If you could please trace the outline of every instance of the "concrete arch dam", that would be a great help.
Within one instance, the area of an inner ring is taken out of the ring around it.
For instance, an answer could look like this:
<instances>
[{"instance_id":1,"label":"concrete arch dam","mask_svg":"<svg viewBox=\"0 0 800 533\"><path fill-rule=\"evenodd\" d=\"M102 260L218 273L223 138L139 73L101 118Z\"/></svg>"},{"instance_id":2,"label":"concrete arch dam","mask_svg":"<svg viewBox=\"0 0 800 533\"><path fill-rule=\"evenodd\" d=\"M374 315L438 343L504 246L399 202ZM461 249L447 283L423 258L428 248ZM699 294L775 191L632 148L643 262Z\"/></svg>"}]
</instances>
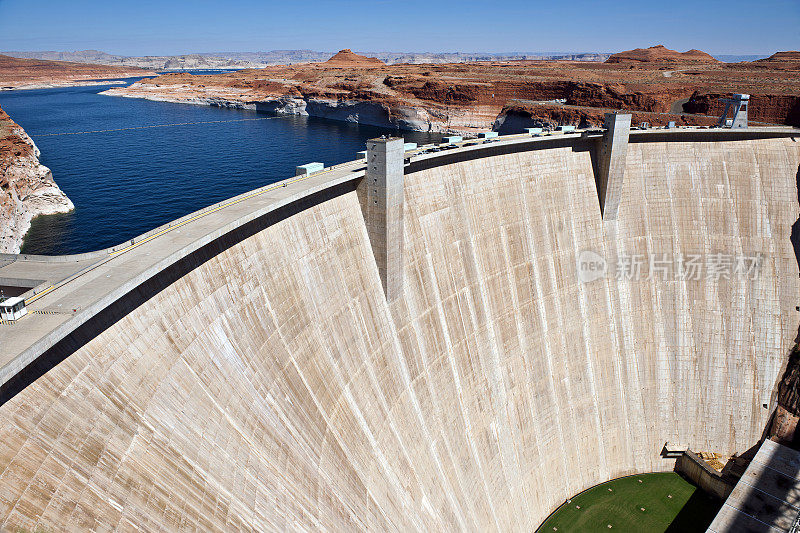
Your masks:
<instances>
[{"instance_id":1,"label":"concrete arch dam","mask_svg":"<svg viewBox=\"0 0 800 533\"><path fill-rule=\"evenodd\" d=\"M29 316L3 328L3 402L0 408L0 522L6 529L285 530L533 530L564 499L596 483L629 473L672 469L673 463L658 454L665 442L725 453L742 452L757 442L769 417L770 397L797 331L798 267L788 235L800 215L797 186L800 152L797 134L757 134L753 129L738 133L714 131L630 134L616 219L604 218L598 199L596 141L589 136L528 137L410 157L403 176L401 286L395 299L387 299L359 195L364 163L346 164L325 174L254 193L147 234L130 246L59 260L30 257L8 258L0 276L52 280L29 301ZM679 279L671 275L614 276L615 258L664 254L762 256L757 275ZM577 257L588 250L607 260L608 274L582 283Z\"/></svg>"}]
</instances>

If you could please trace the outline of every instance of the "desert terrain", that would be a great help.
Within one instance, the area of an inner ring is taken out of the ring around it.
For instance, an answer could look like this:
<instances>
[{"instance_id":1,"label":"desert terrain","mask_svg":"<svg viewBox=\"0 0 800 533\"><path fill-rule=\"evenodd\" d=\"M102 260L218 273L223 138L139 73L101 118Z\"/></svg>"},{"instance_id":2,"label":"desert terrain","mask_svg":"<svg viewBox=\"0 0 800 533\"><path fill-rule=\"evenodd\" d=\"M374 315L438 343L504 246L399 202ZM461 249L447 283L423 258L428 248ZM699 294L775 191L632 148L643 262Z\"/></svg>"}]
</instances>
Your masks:
<instances>
[{"instance_id":1,"label":"desert terrain","mask_svg":"<svg viewBox=\"0 0 800 533\"><path fill-rule=\"evenodd\" d=\"M263 68L272 65L283 65L326 61L334 52L301 49L299 50L276 50L257 52L219 52L156 56L127 56L112 54L96 50L68 51L5 51L0 53L12 57L99 64L126 67L136 67L151 70L232 69ZM491 60L551 60L555 59L585 61L602 61L608 58L610 54L593 52L579 53L488 53L441 52L362 52L363 55L377 58L388 64L403 63L422 64L469 62Z\"/></svg>"},{"instance_id":2,"label":"desert terrain","mask_svg":"<svg viewBox=\"0 0 800 533\"><path fill-rule=\"evenodd\" d=\"M526 126L567 124L598 126L607 110L624 110L634 113L634 121L659 125L674 120L680 124L711 125L722 109L719 98L738 92L751 94L750 122L800 126L800 52L781 52L763 60L726 64L701 51L678 52L659 46L613 54L604 62L568 61L492 61L425 65L391 64L344 49L325 62L286 65L201 76L184 73L167 74L142 80L129 87L109 89L105 94L159 100L257 109L280 113L303 114L348 121L422 131L463 132Z\"/></svg>"},{"instance_id":3,"label":"desert terrain","mask_svg":"<svg viewBox=\"0 0 800 533\"><path fill-rule=\"evenodd\" d=\"M94 84L93 80L112 79L151 75L152 72L133 67L119 67L71 62L30 59L23 59L0 55L0 90L46 88L64 86L87 85Z\"/></svg>"}]
</instances>

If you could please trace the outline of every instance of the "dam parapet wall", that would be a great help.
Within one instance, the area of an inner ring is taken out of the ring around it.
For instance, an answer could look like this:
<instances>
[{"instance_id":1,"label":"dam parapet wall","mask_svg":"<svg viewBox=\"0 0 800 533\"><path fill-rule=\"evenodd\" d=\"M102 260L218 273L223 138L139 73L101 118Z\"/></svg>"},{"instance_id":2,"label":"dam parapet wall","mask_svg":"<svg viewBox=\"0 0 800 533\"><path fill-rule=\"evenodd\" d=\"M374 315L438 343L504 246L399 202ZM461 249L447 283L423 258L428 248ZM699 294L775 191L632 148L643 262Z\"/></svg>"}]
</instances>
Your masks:
<instances>
[{"instance_id":1,"label":"dam parapet wall","mask_svg":"<svg viewBox=\"0 0 800 533\"><path fill-rule=\"evenodd\" d=\"M791 132L699 132L631 132L616 223L603 223L595 175L597 137L573 135L515 138L410 156L403 177L402 294L387 301L358 190L365 173L363 161L253 195L146 240L34 300L31 311L52 311L79 303L79 311L65 315L36 313L0 331L60 337L19 350L10 362L32 373L0 404L0 524L8 528L124 528L132 524L151 529L469 529L492 530L533 529L564 499L601 481L629 473L672 469L658 454L666 440L721 453L741 452L757 442L770 413L761 406L770 397L797 328L798 270L788 235L800 214L796 185L800 152ZM685 278L616 268L661 254L708 257L763 255L758 277ZM587 250L606 262L600 277L582 281L577 260ZM53 366L28 367L42 356ZM17 260L0 271L10 269L33 265Z\"/></svg>"},{"instance_id":2,"label":"dam parapet wall","mask_svg":"<svg viewBox=\"0 0 800 533\"><path fill-rule=\"evenodd\" d=\"M3 331L6 341L0 345L0 392L5 382L70 332L115 300L106 292L115 288L116 298L137 286L130 278L147 279L176 260L245 223L327 189L335 189L345 183L360 183L366 169L364 161L358 160L331 166L308 182L309 177L291 178L259 188L184 216L123 243L101 250L79 254L55 256L0 254L0 277L36 280L40 282L24 295L29 303L45 296L63 295L64 300L54 304L41 300L33 309L48 313L55 312L44 321L40 313L35 313L12 329ZM517 153L567 147L574 151L587 152L592 160L594 177L598 184L603 182L598 160L605 133L594 130L565 135L560 133L537 135L506 135L485 144L469 140L449 146L449 150L433 152L425 145L404 155L405 174L445 165ZM721 129L693 128L630 130L629 143L654 142L726 142L740 140L800 137L800 130L786 127L768 127L733 131ZM77 293L69 290L75 280L87 280L85 274L97 272L106 268L113 270L108 281ZM152 259L166 255L176 258L156 266ZM135 267L112 268L130 258ZM148 250L139 248L146 243Z\"/></svg>"}]
</instances>

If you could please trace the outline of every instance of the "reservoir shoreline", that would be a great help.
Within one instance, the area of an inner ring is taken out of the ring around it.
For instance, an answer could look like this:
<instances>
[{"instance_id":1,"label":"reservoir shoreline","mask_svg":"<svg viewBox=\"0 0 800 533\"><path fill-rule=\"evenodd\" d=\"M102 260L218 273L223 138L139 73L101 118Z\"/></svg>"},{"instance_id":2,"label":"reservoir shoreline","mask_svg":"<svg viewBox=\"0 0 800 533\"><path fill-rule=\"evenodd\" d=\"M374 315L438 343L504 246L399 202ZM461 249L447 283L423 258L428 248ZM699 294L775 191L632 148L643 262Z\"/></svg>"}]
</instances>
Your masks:
<instances>
[{"instance_id":1,"label":"reservoir shoreline","mask_svg":"<svg viewBox=\"0 0 800 533\"><path fill-rule=\"evenodd\" d=\"M251 109L226 108L222 106L188 105L129 98L111 98L98 94L112 84L101 86L9 91L0 92L0 105L30 136L41 151L40 163L50 169L59 187L73 202L76 210L33 219L23 241L4 251L51 255L81 253L115 245L182 216L294 174L296 166L313 161L323 162L326 166L352 160L368 139L397 130L303 116L276 115L274 120L260 120L268 115ZM439 135L407 131L406 139L421 144L438 141Z\"/></svg>"}]
</instances>

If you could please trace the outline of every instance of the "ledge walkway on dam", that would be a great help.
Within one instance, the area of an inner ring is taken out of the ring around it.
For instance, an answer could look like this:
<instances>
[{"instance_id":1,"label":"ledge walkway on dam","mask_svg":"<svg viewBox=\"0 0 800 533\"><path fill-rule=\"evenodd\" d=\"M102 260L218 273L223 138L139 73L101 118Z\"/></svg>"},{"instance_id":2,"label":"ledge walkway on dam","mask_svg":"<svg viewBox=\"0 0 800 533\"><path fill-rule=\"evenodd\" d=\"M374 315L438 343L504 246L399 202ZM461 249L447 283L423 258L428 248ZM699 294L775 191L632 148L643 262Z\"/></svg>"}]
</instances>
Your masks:
<instances>
[{"instance_id":1,"label":"ledge walkway on dam","mask_svg":"<svg viewBox=\"0 0 800 533\"><path fill-rule=\"evenodd\" d=\"M252 330L269 321L275 305L289 316L280 334L295 351L275 366L298 373L313 396L285 400L314 412L306 422L327 426L290 435L272 447L259 441L266 432L250 433L247 400L231 400L221 384L208 385L216 428L230 422L235 438L216 433L224 446L234 441L253 464L266 469L273 453L292 453L290 442L320 440L325 450L302 474L288 468L275 483L293 484L323 511L277 497L275 504L310 528L406 526L416 530L449 523L464 529L534 526L563 498L606 478L631 471L664 468L653 460L664 441L716 441L726 451L740 449L764 423L762 405L780 367L789 317L780 316L798 300L796 267L789 262L788 229L796 217L796 197L792 197L797 161L791 138L800 140L798 129L774 128L631 130L628 169L640 165L628 189L612 182L599 192L597 148L603 133L508 136L484 145L469 141L433 154L421 149L406 155L406 234L405 290L395 302L375 301L375 261L364 241L369 237L352 196L368 171L364 161L349 162L312 175L272 184L187 216L108 250L65 257L0 256L0 285L26 282L29 314L13 324L0 324L0 432L39 423L43 415L24 414L49 402L72 411L86 408L67 385L39 406L30 389L41 390L43 375L74 354L84 360L122 358L126 369L151 363L125 359L124 342L147 344L152 334L165 346L159 327L180 319L146 307L162 293L187 305L167 312L193 314L192 305L212 305L196 278L214 273L214 282L251 290L252 279L228 278L231 261L242 261L243 244L299 246L298 255L317 245L327 250L321 260L347 255L346 267L367 272L342 274L347 287L303 285L302 276L271 287L269 313L247 323ZM727 238L772 253L774 270L757 290L739 284L728 301L705 288L708 307L699 307L675 285L582 286L569 276L580 247L643 247L654 238L669 242L674 231L689 243L705 241L707 250ZM316 383L300 371L338 360L346 352L357 361L384 356L387 368L407 357L409 394L389 390L399 378L388 371L341 367L354 381L336 392L338 373ZM180 398L127 408L130 398L104 390L96 421L116 410L146 418L147 432L163 416L171 432L186 429ZM709 191L728 190L726 198L707 197L697 211L670 202L673 196L689 205L692 179L702 181L704 168L726 173L724 156L740 144L748 150L748 160L730 184L727 173ZM213 472L213 488L258 519L273 515L233 493L235 484L203 459L220 451L198 444L196 471ZM285 294L292 291L309 291L303 302L331 300L339 306L319 312L332 321L327 337L302 334L312 315ZM757 192L771 201L755 216L732 221L725 213L755 200L747 179L760 179ZM712 162L701 153L673 154L666 145L717 144L729 144ZM450 418L472 410L461 436L430 439L428 423L445 429L463 423ZM130 467L125 474L136 478L108 481L117 493L141 485L150 473ZM208 356L224 367L229 347L213 330ZM359 486L358 504L337 503L337 485ZM170 498L137 500L134 513L159 512ZM719 217L719 228L694 228L693 215L707 212ZM613 186L620 218L609 217L599 208ZM7 455L35 469L39 451L17 453ZM652 226L639 219L641 197L653 203ZM393 474L411 468L419 486L404 486ZM105 353L91 342L113 332L116 344ZM434 391L450 382L456 391L422 392L423 375L430 375ZM250 385L240 391L273 402L285 401ZM355 400L380 381L388 396ZM175 460L190 454L177 445L157 451ZM297 229L312 220L318 225L317 242ZM249 347L282 357L257 335ZM364 428L404 416L407 427ZM291 264L258 264L266 272L290 272ZM731 340L715 330L715 316L727 320ZM513 269L503 266L495 253L500 245L513 260ZM210 529L235 528L230 521L196 522ZM435 401L449 402L447 413L428 414ZM474 234L464 239L457 224L469 220ZM723 360L731 346L741 347L728 368ZM251 521L276 530L290 522ZM340 421L355 403L366 411ZM342 435L361 431L369 436L349 442ZM193 316L187 327L202 330L207 324ZM254 467L248 483L260 483L263 472ZM330 482L345 461L353 470ZM469 209L458 203L472 184ZM677 396L664 405L651 405L652 398ZM546 492L537 471L558 488ZM524 369L536 367L528 378L517 383ZM348 246L325 248L337 238ZM195 493L174 496L187 503ZM686 232L672 225L686 219ZM703 403L707 393L720 404ZM727 410L746 401L740 413ZM307 212L322 209L318 221ZM305 213L303 221L282 224ZM514 486L534 492L516 494ZM104 436L114 429L97 427Z\"/></svg>"}]
</instances>

